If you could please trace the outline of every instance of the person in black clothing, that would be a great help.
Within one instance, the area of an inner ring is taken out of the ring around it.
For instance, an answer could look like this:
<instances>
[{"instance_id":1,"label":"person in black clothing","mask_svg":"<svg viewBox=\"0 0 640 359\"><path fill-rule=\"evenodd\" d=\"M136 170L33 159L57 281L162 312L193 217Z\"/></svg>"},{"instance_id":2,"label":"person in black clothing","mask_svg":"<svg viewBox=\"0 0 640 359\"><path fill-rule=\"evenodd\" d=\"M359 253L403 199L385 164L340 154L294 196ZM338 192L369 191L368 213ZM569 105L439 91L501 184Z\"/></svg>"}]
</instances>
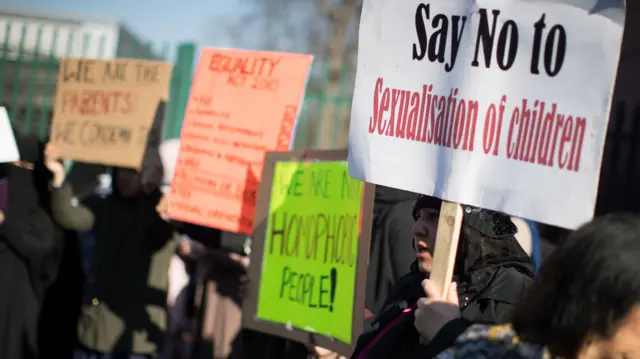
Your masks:
<instances>
[{"instance_id":1,"label":"person in black clothing","mask_svg":"<svg viewBox=\"0 0 640 359\"><path fill-rule=\"evenodd\" d=\"M20 151L21 161L11 164L0 164L0 179L7 180L8 192L7 206L0 213L0 332L2 336L0 343L0 359L31 359L37 357L37 347L38 321L45 290L55 278L57 269L56 248L61 241L60 234L56 229L48 211L47 178L41 174L45 172L42 155L42 145L35 136L24 136L15 132L16 142Z\"/></svg>"},{"instance_id":2,"label":"person in black clothing","mask_svg":"<svg viewBox=\"0 0 640 359\"><path fill-rule=\"evenodd\" d=\"M433 294L429 303L422 303L420 311L428 315L415 320L424 338L440 338L441 343L448 339L451 347L437 355L441 359L508 358L513 359L567 358L578 359L613 358L639 358L640 354L640 270L636 260L640 255L640 219L637 215L621 213L606 215L595 219L574 231L543 265L536 280L514 310L510 323L498 326L476 325L470 326L460 318L455 293L450 293L444 300L429 282L425 281L425 290ZM451 328L467 326L468 330L462 334Z\"/></svg>"},{"instance_id":3,"label":"person in black clothing","mask_svg":"<svg viewBox=\"0 0 640 359\"><path fill-rule=\"evenodd\" d=\"M415 252L411 244L413 220L409 214L411 214L418 194L384 186L376 186L374 205L373 220L370 250L370 257L367 275L365 307L370 313L377 314L381 309L394 284L401 278L408 273L410 268L407 264L415 260Z\"/></svg>"},{"instance_id":4,"label":"person in black clothing","mask_svg":"<svg viewBox=\"0 0 640 359\"><path fill-rule=\"evenodd\" d=\"M84 279L82 273L77 231L84 231L90 229L87 222L93 222L92 213L81 206L74 206L73 201L73 190L67 180L66 170L60 159L58 150L54 143L47 143L44 153L45 166L50 173L42 174L44 178L51 177L47 187L50 194L51 215L55 224L63 233L63 239L57 244L55 249L57 274L54 281L45 293L39 320L39 335L38 350L40 359L71 359L77 343L76 325L82 302L82 291Z\"/></svg>"},{"instance_id":5,"label":"person in black clothing","mask_svg":"<svg viewBox=\"0 0 640 359\"><path fill-rule=\"evenodd\" d=\"M532 263L515 238L517 228L506 214L464 205L464 215L453 278L457 285L461 317L471 322L500 323L508 321L511 311L531 282L534 274ZM444 346L435 339L425 345L421 344L419 334L414 325L414 313L418 299L425 296L422 281L427 278L431 268L441 201L430 196L420 196L413 210L415 224L413 228L413 243L417 259L412 263L410 272L397 282L387 299L381 312L374 320L370 330L363 333L358 340L351 358L358 359L433 357L446 348L447 342Z\"/></svg>"}]
</instances>

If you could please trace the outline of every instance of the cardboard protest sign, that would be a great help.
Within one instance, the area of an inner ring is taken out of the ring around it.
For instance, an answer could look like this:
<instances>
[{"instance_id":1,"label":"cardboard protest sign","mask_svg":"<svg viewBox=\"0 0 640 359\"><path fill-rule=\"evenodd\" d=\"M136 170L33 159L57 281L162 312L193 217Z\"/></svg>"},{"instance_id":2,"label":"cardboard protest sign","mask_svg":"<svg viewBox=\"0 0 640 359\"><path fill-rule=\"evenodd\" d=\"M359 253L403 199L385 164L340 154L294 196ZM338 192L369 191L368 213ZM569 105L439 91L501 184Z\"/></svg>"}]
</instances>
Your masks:
<instances>
[{"instance_id":1,"label":"cardboard protest sign","mask_svg":"<svg viewBox=\"0 0 640 359\"><path fill-rule=\"evenodd\" d=\"M5 107L0 107L0 163L9 163L19 161L20 157L16 142L14 136L11 123L7 112Z\"/></svg>"},{"instance_id":2,"label":"cardboard protest sign","mask_svg":"<svg viewBox=\"0 0 640 359\"><path fill-rule=\"evenodd\" d=\"M203 50L196 72L180 138L180 151L173 181L169 212L171 218L228 231L248 234L252 233L257 189L260 180L265 151L288 151L292 144L298 114L312 61L311 55L242 50L208 48Z\"/></svg>"},{"instance_id":3,"label":"cardboard protest sign","mask_svg":"<svg viewBox=\"0 0 640 359\"><path fill-rule=\"evenodd\" d=\"M139 168L147 143L147 136L160 102L168 100L171 71L171 64L158 61L127 59L101 60L74 58L63 58L61 62L57 83L57 88L50 139L57 144L63 158L84 162L135 168Z\"/></svg>"},{"instance_id":4,"label":"cardboard protest sign","mask_svg":"<svg viewBox=\"0 0 640 359\"><path fill-rule=\"evenodd\" d=\"M350 172L357 179L434 196L453 202L469 204L568 228L574 228L592 218L604 142L624 23L623 2L610 0L590 1L564 0L501 1L497 0L405 1L378 0L365 1L360 26L358 66L351 120L349 156Z\"/></svg>"},{"instance_id":5,"label":"cardboard protest sign","mask_svg":"<svg viewBox=\"0 0 640 359\"><path fill-rule=\"evenodd\" d=\"M369 241L374 191L373 186L353 179L348 174L346 151L318 151L306 153L267 153L262 182L260 187L255 229L253 237L249 275L253 280L243 308L243 323L246 327L334 350L345 355L350 354L361 331L364 312L364 290L369 250Z\"/></svg>"}]
</instances>

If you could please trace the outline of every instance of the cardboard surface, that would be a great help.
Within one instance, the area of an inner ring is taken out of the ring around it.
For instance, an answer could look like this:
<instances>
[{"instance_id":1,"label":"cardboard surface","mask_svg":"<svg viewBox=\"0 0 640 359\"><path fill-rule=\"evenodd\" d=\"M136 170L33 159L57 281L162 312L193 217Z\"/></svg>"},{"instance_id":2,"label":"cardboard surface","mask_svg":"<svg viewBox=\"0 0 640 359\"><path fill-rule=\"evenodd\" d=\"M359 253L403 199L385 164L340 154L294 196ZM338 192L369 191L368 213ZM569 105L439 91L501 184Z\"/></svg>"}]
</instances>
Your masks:
<instances>
[{"instance_id":1,"label":"cardboard surface","mask_svg":"<svg viewBox=\"0 0 640 359\"><path fill-rule=\"evenodd\" d=\"M71 58L62 58L58 76L56 97L50 138L58 145L62 157L76 161L139 169L147 141L147 135L161 101L167 101L171 75L171 65L165 62L133 59L99 60Z\"/></svg>"}]
</instances>

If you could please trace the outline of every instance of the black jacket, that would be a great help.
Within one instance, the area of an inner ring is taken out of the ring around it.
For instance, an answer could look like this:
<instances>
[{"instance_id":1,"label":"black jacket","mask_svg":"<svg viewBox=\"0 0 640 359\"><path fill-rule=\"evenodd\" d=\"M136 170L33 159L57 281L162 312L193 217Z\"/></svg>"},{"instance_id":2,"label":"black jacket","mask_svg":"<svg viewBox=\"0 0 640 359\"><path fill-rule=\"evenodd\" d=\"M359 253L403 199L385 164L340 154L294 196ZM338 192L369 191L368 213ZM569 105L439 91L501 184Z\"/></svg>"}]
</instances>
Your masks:
<instances>
[{"instance_id":1,"label":"black jacket","mask_svg":"<svg viewBox=\"0 0 640 359\"><path fill-rule=\"evenodd\" d=\"M7 208L3 211L5 217L0 226L0 332L3 338L0 342L0 359L29 359L36 357L37 345L37 320L43 298L44 289L56 278L58 260L54 256L56 247L61 241L48 211L48 199L45 193L47 178L42 175L43 169L41 145L36 137L16 135L16 141L21 154L21 160L30 163L33 167L4 166L3 177L7 177L9 189Z\"/></svg>"},{"instance_id":2,"label":"black jacket","mask_svg":"<svg viewBox=\"0 0 640 359\"><path fill-rule=\"evenodd\" d=\"M403 358L426 358L433 357L453 344L456 337L466 329L466 323L503 323L509 320L510 313L526 288L532 283L533 272L531 264L522 259L484 267L478 270L468 272L463 276L458 276L454 279L458 284L462 321L457 321L451 324L427 345L419 345L419 335L414 326L414 315L411 313L394 322L406 308L411 308L424 294L421 283L427 276L418 271L414 262L412 271L396 283L381 312L373 321L369 330L363 333L358 340L355 350L351 358L357 358L388 325L393 325L368 349L366 359Z\"/></svg>"}]
</instances>

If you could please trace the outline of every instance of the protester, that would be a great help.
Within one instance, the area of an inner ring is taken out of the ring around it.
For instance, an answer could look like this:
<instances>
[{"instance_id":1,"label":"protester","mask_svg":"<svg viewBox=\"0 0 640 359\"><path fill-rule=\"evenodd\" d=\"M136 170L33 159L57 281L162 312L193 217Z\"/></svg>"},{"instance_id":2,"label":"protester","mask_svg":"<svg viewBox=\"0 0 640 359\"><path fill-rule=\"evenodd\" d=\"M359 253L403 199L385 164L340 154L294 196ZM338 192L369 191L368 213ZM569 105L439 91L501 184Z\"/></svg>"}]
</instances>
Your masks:
<instances>
[{"instance_id":1,"label":"protester","mask_svg":"<svg viewBox=\"0 0 640 359\"><path fill-rule=\"evenodd\" d=\"M423 300L420 311L425 314L416 324L421 335L427 340L440 337L443 342L448 340L454 346L438 355L439 359L459 359L483 357L536 359L549 358L640 358L640 267L636 264L640 254L640 216L628 214L610 214L594 220L571 234L566 242L556 250L542 266L539 278L535 281L514 312L511 324L496 326L474 325L456 339L456 333L469 324L455 311L457 298L454 292L445 300L433 293L433 285L426 280L425 290L431 293L431 299Z\"/></svg>"},{"instance_id":2,"label":"protester","mask_svg":"<svg viewBox=\"0 0 640 359\"><path fill-rule=\"evenodd\" d=\"M193 348L193 324L194 282L192 276L195 264L189 257L191 249L191 241L185 233L176 233L176 238L178 243L176 252L172 255L169 267L167 299L167 328L165 348L159 358L166 359L190 359ZM159 152L163 168L163 175L162 188L163 196L156 208L161 217L166 220L170 220L168 216L170 189L170 185L173 179L180 145L179 139L170 139L162 142L159 147ZM184 232L185 227L189 225L174 221L175 228L180 232Z\"/></svg>"},{"instance_id":3,"label":"protester","mask_svg":"<svg viewBox=\"0 0 640 359\"><path fill-rule=\"evenodd\" d=\"M78 328L80 347L75 354L75 359L126 358L151 358L160 352L166 328L166 303L169 261L174 252L173 229L169 223L161 218L155 209L162 195L158 188L162 175L162 167L158 153L145 153L141 171L119 168L113 170L113 191L107 198L93 197L85 202L95 215L93 230L95 242L93 258L85 287L82 312L80 316Z\"/></svg>"},{"instance_id":4,"label":"protester","mask_svg":"<svg viewBox=\"0 0 640 359\"><path fill-rule=\"evenodd\" d=\"M37 333L38 319L45 289L55 277L55 269L53 257L57 234L48 210L49 199L46 193L46 183L43 177L36 175L44 168L42 156L42 147L36 137L15 134L16 141L20 154L20 161L11 165L3 164L0 173L0 177L7 179L8 193L7 203L0 217L0 332L2 336L0 343L0 359L32 359L37 357Z\"/></svg>"},{"instance_id":5,"label":"protester","mask_svg":"<svg viewBox=\"0 0 640 359\"><path fill-rule=\"evenodd\" d=\"M380 311L393 285L401 278L408 273L410 268L407 264L412 262L415 258L415 252L411 244L413 220L409 215L418 196L414 193L383 186L376 186L373 214L369 264L367 273L365 307L369 312L375 314Z\"/></svg>"},{"instance_id":6,"label":"protester","mask_svg":"<svg viewBox=\"0 0 640 359\"><path fill-rule=\"evenodd\" d=\"M247 272L249 263L247 256L242 253L242 248L244 236L239 234L235 235L216 230L200 227L190 226L191 230L185 231L192 239L189 257L196 261L196 291L195 298L196 326L194 355L196 359L205 358L242 358L241 317L241 310L242 302L248 281Z\"/></svg>"},{"instance_id":7,"label":"protester","mask_svg":"<svg viewBox=\"0 0 640 359\"><path fill-rule=\"evenodd\" d=\"M181 242L181 253L190 260L195 261L195 278L194 312L195 326L193 334L194 340L193 359L238 359L242 358L281 359L306 359L310 352L304 345L278 337L241 328L241 307L247 288L249 259L247 255L247 239L245 235L226 232L190 224L185 224L182 231L187 239Z\"/></svg>"},{"instance_id":8,"label":"protester","mask_svg":"<svg viewBox=\"0 0 640 359\"><path fill-rule=\"evenodd\" d=\"M88 193L77 195L76 201L82 204L87 202L94 203L105 199L113 193L111 171L107 168L105 172L97 175L97 179L92 190ZM77 233L79 241L78 247L80 258L82 271L84 278L90 278L91 266L95 243L95 237L93 229L91 230Z\"/></svg>"},{"instance_id":9,"label":"protester","mask_svg":"<svg viewBox=\"0 0 640 359\"><path fill-rule=\"evenodd\" d=\"M194 313L193 306L195 294L195 283L193 279L193 275L195 264L188 256L190 249L189 240L187 236L183 235L178 240L179 244L176 254L172 257L169 269L169 284L167 300L168 324L167 338L165 352L158 358L169 359L191 359L191 354L193 351L193 333Z\"/></svg>"},{"instance_id":10,"label":"protester","mask_svg":"<svg viewBox=\"0 0 640 359\"><path fill-rule=\"evenodd\" d=\"M177 244L176 251L172 254L168 270L168 280L166 304L167 314L167 327L163 352L158 355L157 359L190 359L192 350L193 308L194 297L192 273L194 264L188 257L191 246L187 235L183 233L188 224L175 221L171 222L176 231L174 238ZM163 195L156 208L157 213L165 220L169 221L168 208L169 195L166 187L163 186Z\"/></svg>"},{"instance_id":11,"label":"protester","mask_svg":"<svg viewBox=\"0 0 640 359\"><path fill-rule=\"evenodd\" d=\"M45 148L45 166L50 172L49 190L51 194L51 211L55 224L64 229L64 241L59 246L59 255L58 274L55 281L46 292L40 319L39 352L41 359L70 359L77 344L77 338L76 329L82 303L82 292L84 279L82 274L81 261L79 247L78 231L89 231L94 222L93 213L87 208L76 203L73 190L67 180L65 167L60 160L59 151L53 143L49 143Z\"/></svg>"},{"instance_id":12,"label":"protester","mask_svg":"<svg viewBox=\"0 0 640 359\"><path fill-rule=\"evenodd\" d=\"M500 323L508 320L510 312L532 280L533 270L531 262L514 237L517 229L508 216L500 213L464 205L464 214L454 273L460 300L459 313L467 320L489 323ZM414 244L417 260L413 263L411 272L401 279L387 299L384 308L374 321L372 329L361 334L351 358L360 359L419 356L428 357L438 353L438 343L420 344L420 337L414 326L414 312L418 299L424 295L422 282L431 270L433 252L434 248L441 201L435 197L421 196L416 203L413 212L415 223L413 228Z\"/></svg>"}]
</instances>

